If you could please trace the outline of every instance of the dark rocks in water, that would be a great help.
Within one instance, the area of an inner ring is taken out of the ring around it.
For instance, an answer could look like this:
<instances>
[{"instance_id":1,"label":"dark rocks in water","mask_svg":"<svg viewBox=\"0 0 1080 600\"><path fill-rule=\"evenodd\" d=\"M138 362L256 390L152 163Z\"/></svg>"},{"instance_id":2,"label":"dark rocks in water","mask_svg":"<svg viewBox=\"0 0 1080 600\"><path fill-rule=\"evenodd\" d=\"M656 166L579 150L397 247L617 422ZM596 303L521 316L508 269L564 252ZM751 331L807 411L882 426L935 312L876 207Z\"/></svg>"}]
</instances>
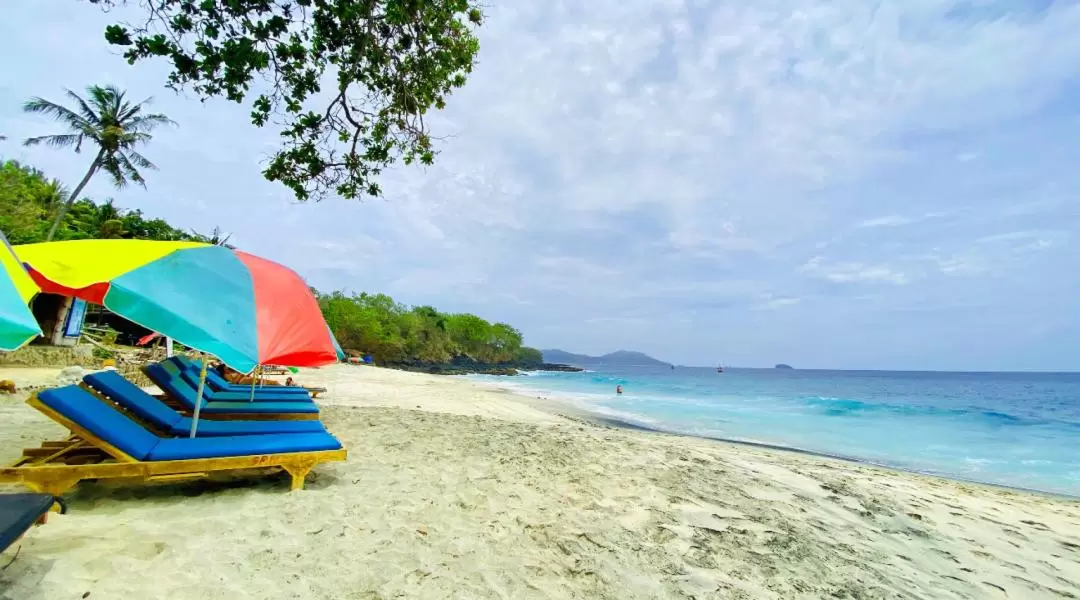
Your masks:
<instances>
[{"instance_id":1,"label":"dark rocks in water","mask_svg":"<svg viewBox=\"0 0 1080 600\"><path fill-rule=\"evenodd\" d=\"M789 369L787 370L793 369L793 367L787 364L786 364L780 363L782 364L778 364L773 368L778 369Z\"/></svg>"},{"instance_id":2,"label":"dark rocks in water","mask_svg":"<svg viewBox=\"0 0 1080 600\"><path fill-rule=\"evenodd\" d=\"M580 372L584 371L584 368L563 364L543 363L534 370L561 372Z\"/></svg>"}]
</instances>

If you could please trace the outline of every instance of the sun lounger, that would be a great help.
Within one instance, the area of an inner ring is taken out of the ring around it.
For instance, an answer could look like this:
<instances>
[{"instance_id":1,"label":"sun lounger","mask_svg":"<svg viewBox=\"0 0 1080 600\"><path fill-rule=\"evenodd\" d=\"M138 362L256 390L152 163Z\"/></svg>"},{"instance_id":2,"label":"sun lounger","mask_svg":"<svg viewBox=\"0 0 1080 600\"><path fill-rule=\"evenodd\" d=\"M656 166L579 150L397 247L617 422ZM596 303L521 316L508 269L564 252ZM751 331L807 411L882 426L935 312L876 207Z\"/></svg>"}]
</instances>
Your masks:
<instances>
[{"instance_id":1,"label":"sun lounger","mask_svg":"<svg viewBox=\"0 0 1080 600\"><path fill-rule=\"evenodd\" d=\"M209 374L207 382L204 386L203 395L209 402L309 402L313 399L307 393L283 392L276 391L276 387L256 387L253 395L250 386L244 391L215 391L209 383ZM193 390L197 390L199 385L200 373L198 369L190 367L182 367L167 361L158 364L169 374L180 379Z\"/></svg>"},{"instance_id":2,"label":"sun lounger","mask_svg":"<svg viewBox=\"0 0 1080 600\"><path fill-rule=\"evenodd\" d=\"M216 392L233 392L244 395L243 399L248 399L251 392L252 385L236 384L230 382L214 369L207 369L206 384ZM309 390L301 386L263 386L255 385L256 395L263 391L279 394L290 394L305 397L309 396ZM201 367L199 363L181 356L175 356L163 362L171 363L180 369L188 369L193 374L195 383L197 383Z\"/></svg>"},{"instance_id":3,"label":"sun lounger","mask_svg":"<svg viewBox=\"0 0 1080 600\"><path fill-rule=\"evenodd\" d=\"M260 393L265 394L268 398L286 394L292 394L314 398L328 390L324 387L269 385L257 385L255 389L257 399ZM251 398L252 385L232 383L220 375L216 370L207 369L206 384L213 389L215 393L228 392L238 394L243 394L243 399L247 400ZM191 374L186 379L196 385L202 365L185 357L176 356L164 361L168 370L170 363L178 369L187 368ZM218 398L224 400L235 400L236 396Z\"/></svg>"},{"instance_id":4,"label":"sun lounger","mask_svg":"<svg viewBox=\"0 0 1080 600\"><path fill-rule=\"evenodd\" d=\"M200 407L200 415L210 419L239 418L245 420L281 419L303 420L318 419L319 411L318 406L308 399L298 402L250 402L246 401L234 402L211 402L203 398ZM143 368L144 373L167 395L188 412L194 412L197 391L180 377L170 373L160 364L150 364Z\"/></svg>"},{"instance_id":5,"label":"sun lounger","mask_svg":"<svg viewBox=\"0 0 1080 600\"><path fill-rule=\"evenodd\" d=\"M244 391L215 391L208 383L204 388L204 395L210 402L234 402L238 401L271 402L311 402L312 398L306 391L301 394L290 392L278 392L275 387L268 386L260 387L256 386L253 394L250 386ZM200 375L198 371L186 368L179 370L178 374L185 383L193 389L198 389Z\"/></svg>"},{"instance_id":6,"label":"sun lounger","mask_svg":"<svg viewBox=\"0 0 1080 600\"><path fill-rule=\"evenodd\" d=\"M347 452L335 438L326 432L196 438L162 438L144 428L114 407L77 386L66 386L42 392L30 398L27 402L72 432L72 436L63 442L24 451L24 457L10 467L0 468L0 483L20 483L35 491L58 496L84 479L134 479L142 481L173 481L204 477L213 472L263 468L282 469L290 475L292 489L302 488L307 473L316 465L323 462L345 460ZM98 454L78 454L79 448L93 448ZM43 457L42 449L55 450Z\"/></svg>"},{"instance_id":7,"label":"sun lounger","mask_svg":"<svg viewBox=\"0 0 1080 600\"><path fill-rule=\"evenodd\" d=\"M0 495L0 552L5 551L36 523L42 523L53 505L57 503L57 499L48 494L26 493ZM63 513L63 504L60 502L60 509Z\"/></svg>"},{"instance_id":8,"label":"sun lounger","mask_svg":"<svg viewBox=\"0 0 1080 600\"><path fill-rule=\"evenodd\" d=\"M188 436L193 419L182 415L114 371L104 371L86 375L82 381L96 393L113 402L156 430L170 436ZM201 419L196 429L196 437L212 437L261 434L325 432L322 422L313 420L259 420L251 421L229 420L225 421Z\"/></svg>"}]
</instances>

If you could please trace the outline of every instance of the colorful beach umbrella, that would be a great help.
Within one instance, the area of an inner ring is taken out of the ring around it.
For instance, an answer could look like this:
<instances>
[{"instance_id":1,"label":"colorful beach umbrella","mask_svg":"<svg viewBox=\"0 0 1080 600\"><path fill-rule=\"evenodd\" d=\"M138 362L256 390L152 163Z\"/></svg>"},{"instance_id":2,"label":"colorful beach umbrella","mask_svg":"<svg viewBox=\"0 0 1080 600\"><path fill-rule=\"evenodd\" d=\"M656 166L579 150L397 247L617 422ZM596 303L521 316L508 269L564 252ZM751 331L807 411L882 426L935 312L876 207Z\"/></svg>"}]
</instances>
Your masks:
<instances>
[{"instance_id":1,"label":"colorful beach umbrella","mask_svg":"<svg viewBox=\"0 0 1080 600\"><path fill-rule=\"evenodd\" d=\"M249 374L257 365L318 366L337 362L337 348L312 292L300 276L283 265L238 250L203 243L136 240L81 240L22 245L15 250L42 291L76 297L98 304L127 319L202 352L212 354L237 371Z\"/></svg>"},{"instance_id":2,"label":"colorful beach umbrella","mask_svg":"<svg viewBox=\"0 0 1080 600\"><path fill-rule=\"evenodd\" d=\"M0 231L3 247L0 251L0 263L3 267L4 275L0 277L0 350L12 351L43 334L28 305L31 300L38 291L38 287L27 273L4 234Z\"/></svg>"}]
</instances>

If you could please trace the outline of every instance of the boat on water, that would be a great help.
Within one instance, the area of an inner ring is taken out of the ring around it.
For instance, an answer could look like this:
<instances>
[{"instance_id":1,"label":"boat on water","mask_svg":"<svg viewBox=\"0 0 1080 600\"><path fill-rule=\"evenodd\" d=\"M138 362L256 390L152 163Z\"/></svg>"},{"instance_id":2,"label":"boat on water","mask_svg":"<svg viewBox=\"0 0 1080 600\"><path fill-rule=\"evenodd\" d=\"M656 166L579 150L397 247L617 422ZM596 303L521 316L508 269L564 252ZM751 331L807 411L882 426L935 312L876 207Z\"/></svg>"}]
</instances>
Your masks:
<instances>
[{"instance_id":1,"label":"boat on water","mask_svg":"<svg viewBox=\"0 0 1080 600\"><path fill-rule=\"evenodd\" d=\"M719 364L716 369L717 373L723 373L724 371L723 365L721 364Z\"/></svg>"}]
</instances>

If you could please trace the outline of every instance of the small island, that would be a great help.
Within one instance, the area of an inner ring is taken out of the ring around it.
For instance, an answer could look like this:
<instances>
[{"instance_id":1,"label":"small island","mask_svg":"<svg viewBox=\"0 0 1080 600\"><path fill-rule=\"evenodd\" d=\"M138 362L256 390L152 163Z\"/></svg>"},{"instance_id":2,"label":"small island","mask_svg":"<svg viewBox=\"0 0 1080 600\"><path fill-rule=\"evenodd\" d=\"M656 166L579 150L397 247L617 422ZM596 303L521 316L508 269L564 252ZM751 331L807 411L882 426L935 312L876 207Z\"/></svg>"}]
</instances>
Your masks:
<instances>
[{"instance_id":1,"label":"small island","mask_svg":"<svg viewBox=\"0 0 1080 600\"><path fill-rule=\"evenodd\" d=\"M780 364L776 364L774 368L777 369L782 369L789 370L793 369L793 367L787 364L781 363Z\"/></svg>"}]
</instances>

